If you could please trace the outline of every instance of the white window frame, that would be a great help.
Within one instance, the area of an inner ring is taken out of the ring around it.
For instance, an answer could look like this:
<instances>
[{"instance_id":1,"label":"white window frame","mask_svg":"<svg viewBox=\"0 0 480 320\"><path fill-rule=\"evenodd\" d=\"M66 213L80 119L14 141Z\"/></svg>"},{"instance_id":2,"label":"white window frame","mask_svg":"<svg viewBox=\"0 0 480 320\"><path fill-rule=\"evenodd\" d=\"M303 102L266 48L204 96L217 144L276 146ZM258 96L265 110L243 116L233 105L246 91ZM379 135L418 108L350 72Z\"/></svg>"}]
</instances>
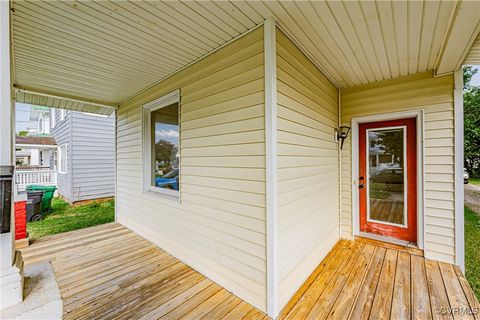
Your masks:
<instances>
[{"instance_id":1,"label":"white window frame","mask_svg":"<svg viewBox=\"0 0 480 320\"><path fill-rule=\"evenodd\" d=\"M94 113L86 112L81 112L85 115L98 117L105 118L110 117L107 115Z\"/></svg>"},{"instance_id":2,"label":"white window frame","mask_svg":"<svg viewBox=\"0 0 480 320\"><path fill-rule=\"evenodd\" d=\"M66 117L66 110L64 109L60 109L60 112L59 121L63 121Z\"/></svg>"},{"instance_id":3,"label":"white window frame","mask_svg":"<svg viewBox=\"0 0 480 320\"><path fill-rule=\"evenodd\" d=\"M66 144L62 144L64 145L60 145L57 150L57 163L58 173L63 174L67 174L68 172L68 145ZM65 158L65 171L62 171L62 167L61 163L63 158ZM62 151L62 148L66 149L65 150L65 152Z\"/></svg>"},{"instance_id":4,"label":"white window frame","mask_svg":"<svg viewBox=\"0 0 480 320\"><path fill-rule=\"evenodd\" d=\"M174 190L152 186L151 184L152 160L152 150L151 143L152 139L151 120L151 113L154 111L173 104L178 103L179 112L180 110L180 90L176 90L142 106L143 120L142 128L143 127L142 159L143 167L143 192L152 192L168 196L169 197L175 198L180 201L181 182L179 176L179 190ZM180 134L180 112L179 113L179 136ZM181 160L181 156L180 154L179 169L181 173L181 168L180 164ZM180 153L180 135L179 137L179 155Z\"/></svg>"},{"instance_id":5,"label":"white window frame","mask_svg":"<svg viewBox=\"0 0 480 320\"><path fill-rule=\"evenodd\" d=\"M50 108L50 127L53 129L55 126L56 123L55 114L56 116L55 112L55 108Z\"/></svg>"},{"instance_id":6,"label":"white window frame","mask_svg":"<svg viewBox=\"0 0 480 320\"><path fill-rule=\"evenodd\" d=\"M38 121L38 131L41 135L42 134L44 133L44 120L42 115L40 115Z\"/></svg>"}]
</instances>

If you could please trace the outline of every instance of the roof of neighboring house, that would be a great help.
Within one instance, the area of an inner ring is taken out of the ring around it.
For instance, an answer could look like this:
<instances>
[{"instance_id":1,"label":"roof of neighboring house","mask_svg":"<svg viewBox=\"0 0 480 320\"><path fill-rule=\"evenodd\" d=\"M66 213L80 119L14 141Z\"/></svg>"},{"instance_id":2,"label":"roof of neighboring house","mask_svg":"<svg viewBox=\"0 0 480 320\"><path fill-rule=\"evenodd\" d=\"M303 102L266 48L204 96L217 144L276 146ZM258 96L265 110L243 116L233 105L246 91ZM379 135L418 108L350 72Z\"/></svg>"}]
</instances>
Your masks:
<instances>
[{"instance_id":1,"label":"roof of neighboring house","mask_svg":"<svg viewBox=\"0 0 480 320\"><path fill-rule=\"evenodd\" d=\"M24 136L16 135L16 145L57 145L55 138L50 136Z\"/></svg>"}]
</instances>

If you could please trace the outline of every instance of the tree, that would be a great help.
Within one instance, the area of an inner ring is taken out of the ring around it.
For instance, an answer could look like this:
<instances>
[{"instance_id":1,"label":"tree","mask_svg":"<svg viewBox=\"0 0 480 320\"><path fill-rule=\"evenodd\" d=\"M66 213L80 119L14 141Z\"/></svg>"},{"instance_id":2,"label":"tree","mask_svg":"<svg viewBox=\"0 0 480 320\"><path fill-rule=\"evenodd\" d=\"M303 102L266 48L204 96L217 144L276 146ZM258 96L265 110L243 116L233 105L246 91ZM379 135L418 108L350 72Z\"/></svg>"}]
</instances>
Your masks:
<instances>
[{"instance_id":1,"label":"tree","mask_svg":"<svg viewBox=\"0 0 480 320\"><path fill-rule=\"evenodd\" d=\"M463 70L463 76L464 90L472 89L471 88L471 79L478 71L478 69L477 69L472 66L465 66Z\"/></svg>"},{"instance_id":2,"label":"tree","mask_svg":"<svg viewBox=\"0 0 480 320\"><path fill-rule=\"evenodd\" d=\"M480 87L478 86L471 85L471 77L479 70L472 67L464 67L464 95L463 93L464 100L464 160L465 166L472 177L480 177Z\"/></svg>"},{"instance_id":3,"label":"tree","mask_svg":"<svg viewBox=\"0 0 480 320\"><path fill-rule=\"evenodd\" d=\"M24 130L22 130L18 132L18 135L21 136L27 136L28 135L28 131Z\"/></svg>"},{"instance_id":4,"label":"tree","mask_svg":"<svg viewBox=\"0 0 480 320\"><path fill-rule=\"evenodd\" d=\"M159 140L155 145L155 158L157 162L162 163L163 163L165 167L169 167L174 160L175 160L177 151L177 147L173 144L165 140Z\"/></svg>"},{"instance_id":5,"label":"tree","mask_svg":"<svg viewBox=\"0 0 480 320\"><path fill-rule=\"evenodd\" d=\"M376 144L381 145L383 149L387 155L393 155L395 164L402 164L402 166L405 166L403 157L404 153L404 138L402 130L393 130L389 131L380 131L376 132Z\"/></svg>"}]
</instances>

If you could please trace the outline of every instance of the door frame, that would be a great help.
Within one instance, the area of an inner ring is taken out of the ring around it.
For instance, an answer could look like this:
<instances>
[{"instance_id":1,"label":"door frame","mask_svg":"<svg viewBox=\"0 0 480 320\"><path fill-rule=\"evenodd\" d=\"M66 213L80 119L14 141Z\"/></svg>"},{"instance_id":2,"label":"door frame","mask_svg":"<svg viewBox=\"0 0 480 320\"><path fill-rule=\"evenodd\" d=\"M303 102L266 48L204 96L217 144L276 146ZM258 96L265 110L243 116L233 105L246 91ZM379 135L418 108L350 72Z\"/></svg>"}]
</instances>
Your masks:
<instances>
[{"instance_id":1,"label":"door frame","mask_svg":"<svg viewBox=\"0 0 480 320\"><path fill-rule=\"evenodd\" d=\"M424 197L425 193L424 178L424 109L417 110L406 111L355 117L351 117L352 133L351 137L352 145L352 152L351 156L352 162L352 179L351 183L352 197L352 208L353 236L361 236L401 245L407 245L406 241L391 238L367 233L360 232L359 205L359 200L358 183L357 178L359 174L359 124L363 123L394 120L409 118L416 118L417 142L417 235L417 247L424 250L424 222L425 204Z\"/></svg>"}]
</instances>

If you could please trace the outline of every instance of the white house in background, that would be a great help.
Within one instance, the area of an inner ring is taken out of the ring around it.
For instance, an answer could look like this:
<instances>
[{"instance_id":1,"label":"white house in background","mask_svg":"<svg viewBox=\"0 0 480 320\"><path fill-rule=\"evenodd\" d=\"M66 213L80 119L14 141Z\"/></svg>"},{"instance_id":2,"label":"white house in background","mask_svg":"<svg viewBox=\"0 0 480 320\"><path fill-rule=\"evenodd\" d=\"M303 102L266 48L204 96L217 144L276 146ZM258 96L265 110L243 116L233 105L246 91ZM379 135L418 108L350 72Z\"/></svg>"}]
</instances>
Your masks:
<instances>
[{"instance_id":1,"label":"white house in background","mask_svg":"<svg viewBox=\"0 0 480 320\"><path fill-rule=\"evenodd\" d=\"M55 156L57 149L57 145L55 139L50 136L23 136L17 135L15 140L16 144L16 184L19 191L25 190L26 186L31 184L48 185L57 185L57 174Z\"/></svg>"},{"instance_id":2,"label":"white house in background","mask_svg":"<svg viewBox=\"0 0 480 320\"><path fill-rule=\"evenodd\" d=\"M55 169L55 165L53 161L56 145L55 143L53 149L50 145L46 147L42 144L37 146L34 142L36 138L49 137L50 129L50 108L41 106L31 106L31 110L28 119L30 123L26 128L29 138L17 136L16 141L16 151L15 158L17 167L42 167L50 169ZM40 139L38 141L45 143L51 143L49 139L44 140ZM19 146L19 141L21 142Z\"/></svg>"},{"instance_id":3,"label":"white house in background","mask_svg":"<svg viewBox=\"0 0 480 320\"><path fill-rule=\"evenodd\" d=\"M57 142L58 146L56 157L58 174L57 183L58 191L61 196L71 203L86 200L114 197L115 149L115 117L78 112L52 108L50 115L50 132Z\"/></svg>"},{"instance_id":4,"label":"white house in background","mask_svg":"<svg viewBox=\"0 0 480 320\"><path fill-rule=\"evenodd\" d=\"M32 106L30 114L30 121L32 121L36 122L37 126L29 129L29 134L42 134L46 135L50 134L50 108L41 106Z\"/></svg>"}]
</instances>

